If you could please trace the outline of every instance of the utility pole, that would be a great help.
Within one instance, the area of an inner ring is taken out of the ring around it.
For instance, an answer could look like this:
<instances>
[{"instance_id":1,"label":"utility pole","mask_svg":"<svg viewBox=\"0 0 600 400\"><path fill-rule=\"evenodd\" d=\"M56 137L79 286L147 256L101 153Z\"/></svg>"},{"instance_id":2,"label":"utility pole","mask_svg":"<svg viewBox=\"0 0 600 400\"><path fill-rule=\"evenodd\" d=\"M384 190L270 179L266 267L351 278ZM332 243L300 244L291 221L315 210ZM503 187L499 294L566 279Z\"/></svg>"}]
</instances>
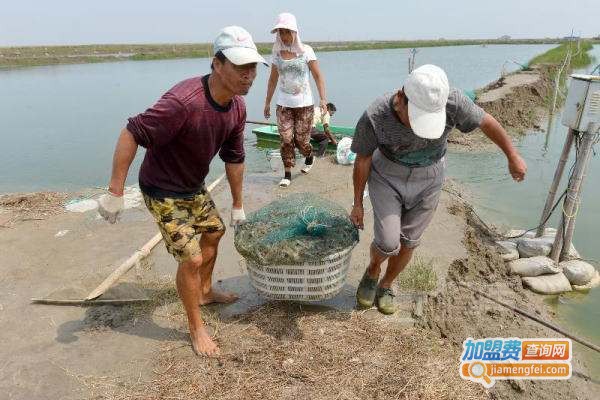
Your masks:
<instances>
[{"instance_id":1,"label":"utility pole","mask_svg":"<svg viewBox=\"0 0 600 400\"><path fill-rule=\"evenodd\" d=\"M408 67L408 73L411 74L415 67L415 61L416 53L419 51L415 48L413 48L409 50Z\"/></svg>"},{"instance_id":2,"label":"utility pole","mask_svg":"<svg viewBox=\"0 0 600 400\"><path fill-rule=\"evenodd\" d=\"M568 94L563 113L562 123L569 128L563 149L546 202L536 236L543 235L545 223L549 216L568 157L574 140L577 139L578 143L575 162L572 174L569 179L565 198L563 202L561 219L550 256L557 263L563 260L568 256L574 233L576 215L580 207L580 199L583 182L588 166L594 144L598 142L600 135L600 76L586 75L572 75Z\"/></svg>"},{"instance_id":3,"label":"utility pole","mask_svg":"<svg viewBox=\"0 0 600 400\"><path fill-rule=\"evenodd\" d=\"M569 128L567 135L555 174L548 195L536 234L536 237L541 237L544 233L547 220L549 217L561 179L564 172L564 168L568 159L570 151L572 147L574 137L573 130ZM551 120L552 115L548 116Z\"/></svg>"}]
</instances>

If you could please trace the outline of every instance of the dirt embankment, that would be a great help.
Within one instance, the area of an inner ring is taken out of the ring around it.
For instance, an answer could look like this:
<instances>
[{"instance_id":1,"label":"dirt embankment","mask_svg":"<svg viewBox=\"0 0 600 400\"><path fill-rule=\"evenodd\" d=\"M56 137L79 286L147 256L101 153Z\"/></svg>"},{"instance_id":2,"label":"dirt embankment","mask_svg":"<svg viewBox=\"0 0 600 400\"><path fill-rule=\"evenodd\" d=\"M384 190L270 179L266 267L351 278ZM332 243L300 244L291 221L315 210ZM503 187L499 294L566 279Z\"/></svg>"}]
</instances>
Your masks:
<instances>
[{"instance_id":1,"label":"dirt embankment","mask_svg":"<svg viewBox=\"0 0 600 400\"><path fill-rule=\"evenodd\" d=\"M497 119L505 128L519 132L529 128L539 128L538 124L544 107L553 93L553 82L551 78L553 66L538 67L531 71L522 71L502 77L481 90L477 99L477 104Z\"/></svg>"},{"instance_id":2,"label":"dirt embankment","mask_svg":"<svg viewBox=\"0 0 600 400\"><path fill-rule=\"evenodd\" d=\"M540 122L547 113L546 107L552 97L554 85L552 77L556 68L554 65L542 65L530 71L520 71L506 75L477 91L477 98L476 103L488 113L496 118L509 133L515 135L523 134L528 129L541 129ZM484 147L489 142L479 129L471 134L466 135L454 130L450 135L449 142L456 147Z\"/></svg>"},{"instance_id":3,"label":"dirt embankment","mask_svg":"<svg viewBox=\"0 0 600 400\"><path fill-rule=\"evenodd\" d=\"M457 282L465 283L471 287L484 291L489 295L513 306L537 315L550 322L555 315L543 301L541 297L523 288L520 280L517 276L511 275L507 266L494 248L494 240L485 228L480 225L470 211L465 211L464 207L457 207L458 212L463 213L468 223L464 241L469 253L468 258L456 260L451 266L448 273L446 290L430 300L427 310L427 317L424 321L431 334L435 332L457 349L462 349L462 344L465 338L508 337L532 338L539 337L561 337L559 334L506 308L496 304L457 284ZM567 381L500 381L487 393L489 398L506 400L529 399L593 399L598 386L590 382L580 356L576 354L573 360L573 377Z\"/></svg>"}]
</instances>

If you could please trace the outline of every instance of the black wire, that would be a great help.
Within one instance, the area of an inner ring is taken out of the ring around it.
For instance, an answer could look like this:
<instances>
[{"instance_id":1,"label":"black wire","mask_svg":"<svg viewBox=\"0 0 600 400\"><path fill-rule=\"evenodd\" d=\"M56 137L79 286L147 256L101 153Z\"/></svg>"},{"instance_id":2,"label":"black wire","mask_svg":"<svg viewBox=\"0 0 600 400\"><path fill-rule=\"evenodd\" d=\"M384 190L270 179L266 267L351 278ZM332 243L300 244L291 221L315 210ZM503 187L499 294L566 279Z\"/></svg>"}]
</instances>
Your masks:
<instances>
[{"instance_id":1,"label":"black wire","mask_svg":"<svg viewBox=\"0 0 600 400\"><path fill-rule=\"evenodd\" d=\"M505 239L516 239L524 236L528 232L536 230L545 224L549 220L560 203L565 196L568 192L568 188L570 184L573 177L574 167L576 165L577 161L579 145L579 135L574 130L575 138L576 154L576 158L574 162L571 166L569 172L569 177L567 187L562 193L560 197L556 201L552 207L548 215L538 226L525 230L522 234L514 236L508 236L499 234L495 232L488 225L477 213L472 206L463 201L465 205L473 214L484 227L494 236L498 238ZM564 240L564 233L565 229L564 224L564 218L563 221L563 242ZM446 190L450 193L450 191Z\"/></svg>"},{"instance_id":2,"label":"black wire","mask_svg":"<svg viewBox=\"0 0 600 400\"><path fill-rule=\"evenodd\" d=\"M582 137L580 132L574 130L573 133L575 141L575 160L569 170L567 183L567 187L552 207L548 215L538 226L525 230L525 232L519 235L513 236L507 236L496 233L477 213L472 206L463 199L459 193L445 188L443 190L457 197L462 201L464 205L477 219L487 230L489 233L498 238L507 239L514 239L522 237L528 232L536 230L547 223L562 200L567 194L573 178L574 176L574 169L577 164L579 157L579 149L580 151ZM563 242L564 244L566 226L565 225L565 219L561 217L562 227L562 233Z\"/></svg>"},{"instance_id":3,"label":"black wire","mask_svg":"<svg viewBox=\"0 0 600 400\"><path fill-rule=\"evenodd\" d=\"M527 230L522 234L515 236L507 236L496 233L476 212L472 205L468 204L457 192L446 188L442 189L460 199L464 206L476 217L480 224L484 226L489 233L498 238L511 239L519 238L523 236L530 231L535 230L547 222L557 207L564 196L566 195L567 191L565 190L558 199L553 206L549 214L546 218L541 224L536 227Z\"/></svg>"},{"instance_id":4,"label":"black wire","mask_svg":"<svg viewBox=\"0 0 600 400\"><path fill-rule=\"evenodd\" d=\"M512 236L498 235L496 236L506 239L514 239L522 237L528 232L536 230L542 226L546 224L546 223L551 217L555 210L567 193L567 190L565 190L558 199L553 206L550 211L547 217L537 226L533 228L525 230L525 232L521 234L516 236Z\"/></svg>"},{"instance_id":5,"label":"black wire","mask_svg":"<svg viewBox=\"0 0 600 400\"><path fill-rule=\"evenodd\" d=\"M534 228L528 229L522 234L515 236L508 237L503 235L499 236L505 239L514 239L519 238L523 236L528 232L535 230L546 224L546 223L551 217L558 205L561 201L567 194L573 178L574 173L574 169L577 164L579 154L581 138L580 132L573 130L574 139L575 145L575 160L571 166L569 170L567 183L567 187L553 206L547 217L544 220L544 221ZM562 227L562 234L563 242L564 244L565 232L565 219L561 217Z\"/></svg>"}]
</instances>

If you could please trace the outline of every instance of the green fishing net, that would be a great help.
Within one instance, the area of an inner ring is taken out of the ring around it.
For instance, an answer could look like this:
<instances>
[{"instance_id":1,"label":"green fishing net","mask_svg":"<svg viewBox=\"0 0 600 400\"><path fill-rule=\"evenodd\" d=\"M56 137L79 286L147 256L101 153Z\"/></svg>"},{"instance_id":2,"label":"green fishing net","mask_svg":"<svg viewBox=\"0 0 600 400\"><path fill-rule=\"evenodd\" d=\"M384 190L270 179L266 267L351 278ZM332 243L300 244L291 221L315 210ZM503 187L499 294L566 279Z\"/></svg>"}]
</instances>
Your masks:
<instances>
[{"instance_id":1,"label":"green fishing net","mask_svg":"<svg viewBox=\"0 0 600 400\"><path fill-rule=\"evenodd\" d=\"M291 194L284 198L273 202L251 214L245 223L237 228L235 234L235 247L242 256L261 265L288 265L301 264L305 262L317 262L328 256L341 251L355 244L358 240L358 231L351 222L345 209L335 203L310 193Z\"/></svg>"}]
</instances>

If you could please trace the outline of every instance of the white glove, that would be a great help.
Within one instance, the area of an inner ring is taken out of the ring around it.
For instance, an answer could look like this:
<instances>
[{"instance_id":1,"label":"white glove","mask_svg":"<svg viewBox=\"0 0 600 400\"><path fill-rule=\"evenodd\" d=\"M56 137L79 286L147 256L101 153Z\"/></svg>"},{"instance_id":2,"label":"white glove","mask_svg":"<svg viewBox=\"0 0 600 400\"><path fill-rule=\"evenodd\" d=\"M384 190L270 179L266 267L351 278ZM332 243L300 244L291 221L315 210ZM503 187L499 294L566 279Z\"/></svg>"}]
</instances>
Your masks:
<instances>
[{"instance_id":1,"label":"white glove","mask_svg":"<svg viewBox=\"0 0 600 400\"><path fill-rule=\"evenodd\" d=\"M109 191L98 198L98 211L101 216L106 220L112 224L116 223L124 207L124 201L123 196L118 196Z\"/></svg>"},{"instance_id":2,"label":"white glove","mask_svg":"<svg viewBox=\"0 0 600 400\"><path fill-rule=\"evenodd\" d=\"M246 218L245 213L243 207L238 209L236 208L232 208L231 213L231 219L230 226L234 227L237 226L242 223L245 222Z\"/></svg>"}]
</instances>

